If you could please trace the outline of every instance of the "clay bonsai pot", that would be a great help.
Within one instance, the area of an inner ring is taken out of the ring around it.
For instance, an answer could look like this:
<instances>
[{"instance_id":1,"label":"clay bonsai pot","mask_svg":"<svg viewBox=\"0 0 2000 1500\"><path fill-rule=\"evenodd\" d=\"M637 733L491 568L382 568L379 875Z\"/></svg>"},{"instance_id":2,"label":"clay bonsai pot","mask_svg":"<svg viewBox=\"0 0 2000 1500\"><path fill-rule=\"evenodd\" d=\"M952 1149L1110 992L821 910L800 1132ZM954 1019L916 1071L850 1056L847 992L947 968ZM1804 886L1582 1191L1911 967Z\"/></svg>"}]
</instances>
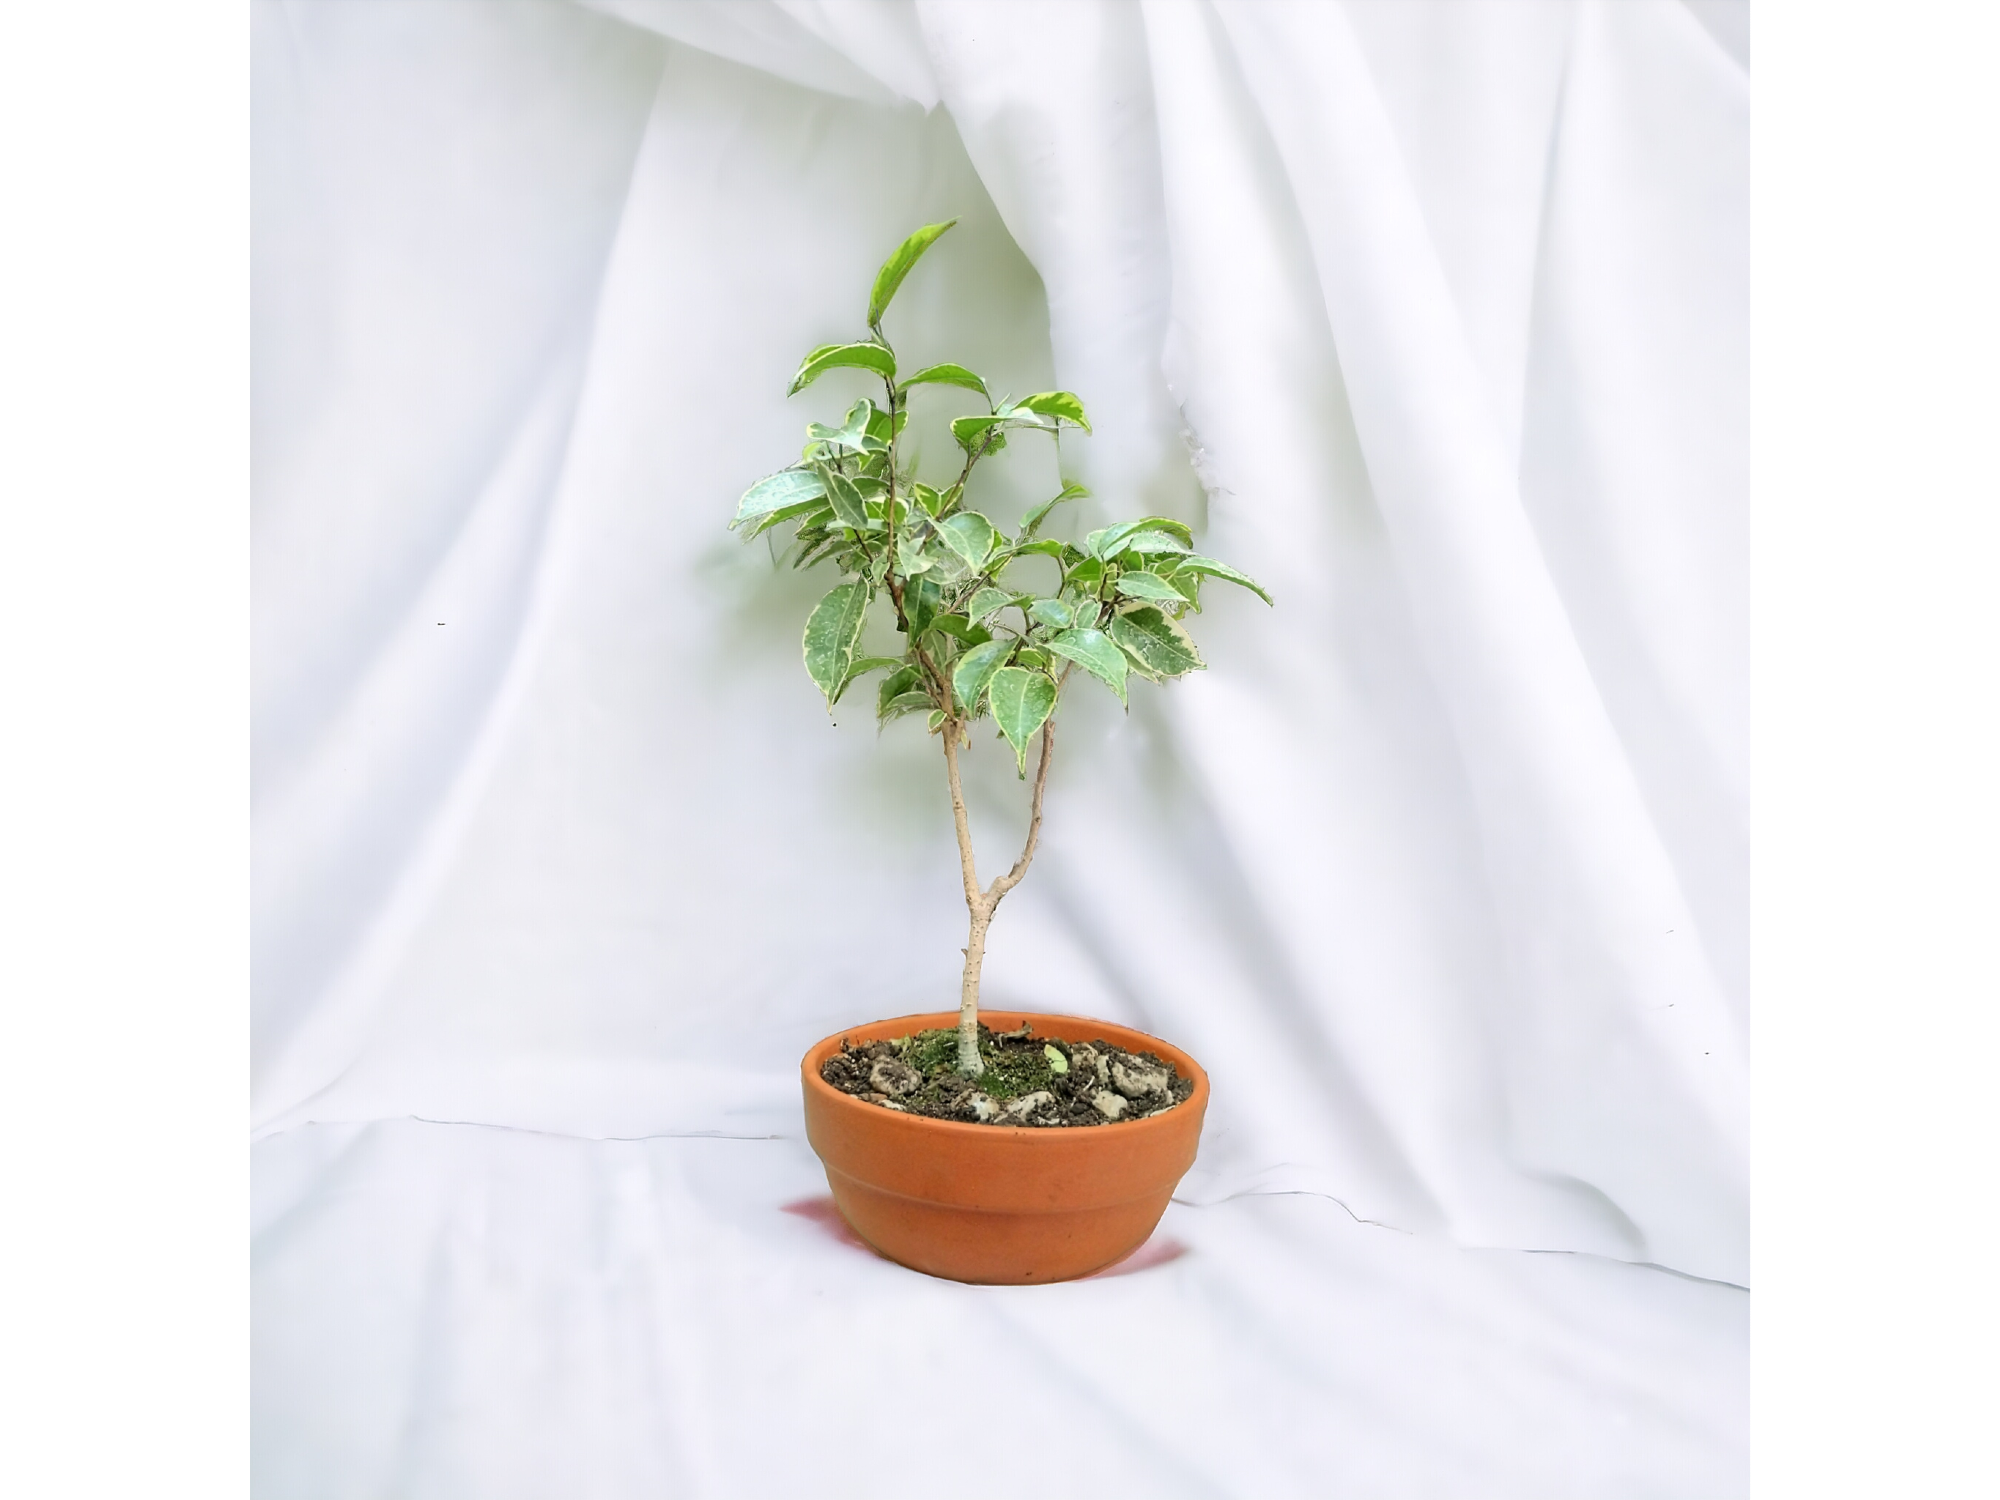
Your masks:
<instances>
[{"instance_id":1,"label":"clay bonsai pot","mask_svg":"<svg viewBox=\"0 0 2000 1500\"><path fill-rule=\"evenodd\" d=\"M835 1203L853 1231L887 1258L927 1274L971 1283L1026 1284L1074 1279L1108 1267L1143 1244L1159 1222L1178 1182L1194 1160L1209 1090L1207 1074L1187 1053L1142 1032L1086 1018L982 1010L981 1020L998 1032L1030 1022L1036 1035L1073 1042L1101 1039L1126 1050L1152 1052L1195 1081L1192 1095L1173 1109L1138 1120L1091 1127L1005 1126L941 1120L891 1110L841 1092L821 1078L821 1067L845 1040L856 1045L956 1025L957 1012L911 1015L851 1028L815 1044L801 1062L807 1136L824 1165Z\"/></svg>"}]
</instances>

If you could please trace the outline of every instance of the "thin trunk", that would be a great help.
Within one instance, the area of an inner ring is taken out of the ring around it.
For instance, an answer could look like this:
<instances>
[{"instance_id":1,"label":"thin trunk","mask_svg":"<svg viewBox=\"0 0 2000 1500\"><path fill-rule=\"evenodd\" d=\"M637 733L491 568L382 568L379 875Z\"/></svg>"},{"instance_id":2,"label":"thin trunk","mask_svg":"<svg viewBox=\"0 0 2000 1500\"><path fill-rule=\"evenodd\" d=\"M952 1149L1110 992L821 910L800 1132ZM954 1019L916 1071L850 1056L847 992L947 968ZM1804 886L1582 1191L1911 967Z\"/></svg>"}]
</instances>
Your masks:
<instances>
[{"instance_id":1,"label":"thin trunk","mask_svg":"<svg viewBox=\"0 0 2000 1500\"><path fill-rule=\"evenodd\" d=\"M1029 829L1022 853L1013 867L984 891L979 887L957 756L960 722L952 717L941 728L966 901L969 914L969 929L962 980L957 1042L957 1068L964 1076L978 1078L985 1070L978 1048L978 999L986 936L998 904L1023 878L1037 849L1046 783L1053 750L1053 718L1043 725L1038 767L1031 800Z\"/></svg>"},{"instance_id":2,"label":"thin trunk","mask_svg":"<svg viewBox=\"0 0 2000 1500\"><path fill-rule=\"evenodd\" d=\"M965 897L971 919L963 973L957 1047L957 1067L967 1077L979 1077L985 1069L977 1047L977 1017L978 993L986 930L992 913L980 891L957 757L960 722L949 716L941 728Z\"/></svg>"},{"instance_id":3,"label":"thin trunk","mask_svg":"<svg viewBox=\"0 0 2000 1500\"><path fill-rule=\"evenodd\" d=\"M971 918L962 980L957 1042L957 1065L960 1073L975 1078L983 1074L984 1066L978 1047L978 996L986 936L990 921L990 913L975 909Z\"/></svg>"}]
</instances>

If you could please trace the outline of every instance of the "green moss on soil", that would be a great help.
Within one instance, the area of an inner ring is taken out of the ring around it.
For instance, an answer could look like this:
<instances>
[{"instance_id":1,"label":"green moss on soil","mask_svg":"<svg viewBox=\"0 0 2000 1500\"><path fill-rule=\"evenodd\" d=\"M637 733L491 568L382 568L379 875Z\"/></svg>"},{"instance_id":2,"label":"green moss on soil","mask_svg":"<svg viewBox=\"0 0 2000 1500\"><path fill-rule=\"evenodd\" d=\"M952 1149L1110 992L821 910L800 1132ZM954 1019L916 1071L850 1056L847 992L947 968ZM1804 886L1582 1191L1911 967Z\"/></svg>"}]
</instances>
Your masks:
<instances>
[{"instance_id":1,"label":"green moss on soil","mask_svg":"<svg viewBox=\"0 0 2000 1500\"><path fill-rule=\"evenodd\" d=\"M1067 1044L1048 1038L1032 1037L1032 1046L1004 1046L987 1027L980 1026L980 1053L986 1069L973 1085L999 1102L1053 1087L1056 1074L1043 1047L1053 1045L1067 1058ZM956 1062L957 1036L955 1029L935 1029L894 1041L902 1059L921 1074L926 1082L918 1095L931 1097L958 1090Z\"/></svg>"}]
</instances>

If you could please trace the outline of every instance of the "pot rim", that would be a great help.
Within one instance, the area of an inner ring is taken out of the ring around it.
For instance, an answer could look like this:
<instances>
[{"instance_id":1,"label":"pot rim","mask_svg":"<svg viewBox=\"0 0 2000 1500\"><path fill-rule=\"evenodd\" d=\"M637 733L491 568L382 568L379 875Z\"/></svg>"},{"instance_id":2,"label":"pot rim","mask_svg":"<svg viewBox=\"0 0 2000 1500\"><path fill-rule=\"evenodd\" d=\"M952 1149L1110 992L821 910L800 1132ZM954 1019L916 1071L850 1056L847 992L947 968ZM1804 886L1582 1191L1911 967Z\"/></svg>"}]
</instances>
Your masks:
<instances>
[{"instance_id":1,"label":"pot rim","mask_svg":"<svg viewBox=\"0 0 2000 1500\"><path fill-rule=\"evenodd\" d=\"M1194 1078L1194 1091L1177 1107L1133 1121L1107 1122L1105 1126L1065 1127L1010 1125L948 1120L883 1108L836 1089L820 1076L819 1067L845 1040L861 1032L913 1023L906 1030L938 1029L941 1023L957 1024L958 1011L932 1012L885 1018L847 1027L822 1039L807 1050L800 1064L805 1087L836 1108L866 1112L871 1121L885 1118L916 1128L966 1134L982 1139L1041 1140L1076 1143L1077 1136L1095 1136L1099 1130L1116 1129L1115 1139L1130 1140L1135 1133L1175 1129L1184 1121L1183 1111L1192 1110L1198 1119L1204 1112L1210 1091L1207 1071L1185 1050L1134 1027L1066 1013L981 1009L981 1019L1008 1019L1014 1023L1054 1020L1106 1028L1146 1039L1149 1048L1172 1062L1176 1070ZM888 1035L902 1035L904 1030L891 1030Z\"/></svg>"}]
</instances>

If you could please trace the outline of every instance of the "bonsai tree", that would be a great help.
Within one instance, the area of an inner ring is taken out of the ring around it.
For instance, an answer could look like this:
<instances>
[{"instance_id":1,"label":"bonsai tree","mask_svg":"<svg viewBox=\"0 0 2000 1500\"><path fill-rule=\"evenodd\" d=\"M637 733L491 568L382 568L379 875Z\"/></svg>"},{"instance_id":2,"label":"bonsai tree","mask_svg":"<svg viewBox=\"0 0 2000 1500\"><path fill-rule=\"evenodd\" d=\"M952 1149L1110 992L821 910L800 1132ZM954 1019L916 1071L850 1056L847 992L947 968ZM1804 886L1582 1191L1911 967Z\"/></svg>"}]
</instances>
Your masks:
<instances>
[{"instance_id":1,"label":"bonsai tree","mask_svg":"<svg viewBox=\"0 0 2000 1500\"><path fill-rule=\"evenodd\" d=\"M1059 436L1066 427L1091 430L1082 402L1065 390L995 398L980 375L957 363L937 363L903 376L881 322L903 279L954 220L921 228L900 244L875 277L867 312L868 338L812 349L790 383L794 395L831 370L860 368L881 378L883 400L857 400L837 427L811 422L800 461L759 481L744 494L732 525L752 538L789 524L792 567L830 563L843 578L813 608L802 638L806 670L831 707L859 680L878 671L877 716L882 725L919 712L942 746L969 920L956 1043L957 1070L974 1079L985 1070L978 1043L979 986L988 930L1000 903L1023 879L1037 850L1060 697L1077 669L1125 702L1132 677L1161 682L1205 666L1183 624L1206 579L1218 578L1271 598L1247 575L1194 551L1191 530L1177 519L1149 516L1095 530L1076 545L1038 534L1056 507L1088 493L1073 482L1026 512L1012 538L965 501L974 469L1023 434ZM1025 843L1011 867L982 886L978 875L958 763L973 724L990 715L1012 750L1024 781L1031 744L1036 755ZM949 423L963 461L943 488L923 481L904 463L900 445L913 392L923 386L950 386L976 393L988 409ZM861 655L863 626L877 601L886 601L904 649L896 656Z\"/></svg>"}]
</instances>

